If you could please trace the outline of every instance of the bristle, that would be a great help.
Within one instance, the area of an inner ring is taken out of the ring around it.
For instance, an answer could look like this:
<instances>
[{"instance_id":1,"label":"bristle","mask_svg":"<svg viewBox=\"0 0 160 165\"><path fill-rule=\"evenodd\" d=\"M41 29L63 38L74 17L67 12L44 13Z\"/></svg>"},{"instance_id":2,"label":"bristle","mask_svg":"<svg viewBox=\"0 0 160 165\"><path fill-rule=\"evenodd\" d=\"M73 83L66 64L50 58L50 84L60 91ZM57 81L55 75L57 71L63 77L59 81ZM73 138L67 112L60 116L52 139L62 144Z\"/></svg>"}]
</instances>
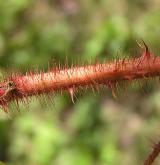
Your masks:
<instances>
[{"instance_id":1,"label":"bristle","mask_svg":"<svg viewBox=\"0 0 160 165\"><path fill-rule=\"evenodd\" d=\"M117 96L115 92L115 87L113 83L112 82L108 82L107 84L107 88L108 86L110 90L111 89L112 94L115 99L117 99Z\"/></svg>"},{"instance_id":2,"label":"bristle","mask_svg":"<svg viewBox=\"0 0 160 165\"><path fill-rule=\"evenodd\" d=\"M73 88L69 88L68 90L71 97L72 102L75 103L74 100L74 88L72 87Z\"/></svg>"},{"instance_id":3,"label":"bristle","mask_svg":"<svg viewBox=\"0 0 160 165\"><path fill-rule=\"evenodd\" d=\"M8 113L8 104L5 102L4 101L1 105L2 110L6 113Z\"/></svg>"}]
</instances>

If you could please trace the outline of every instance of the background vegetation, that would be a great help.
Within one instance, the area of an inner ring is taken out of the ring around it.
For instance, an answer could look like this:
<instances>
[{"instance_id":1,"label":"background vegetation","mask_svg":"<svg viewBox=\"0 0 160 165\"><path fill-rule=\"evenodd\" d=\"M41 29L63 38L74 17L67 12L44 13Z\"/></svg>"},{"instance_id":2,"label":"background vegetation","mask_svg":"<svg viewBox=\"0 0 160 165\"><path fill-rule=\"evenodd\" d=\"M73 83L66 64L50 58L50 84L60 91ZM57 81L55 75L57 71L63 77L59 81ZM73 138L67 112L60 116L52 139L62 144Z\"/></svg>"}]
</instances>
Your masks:
<instances>
[{"instance_id":1,"label":"background vegetation","mask_svg":"<svg viewBox=\"0 0 160 165\"><path fill-rule=\"evenodd\" d=\"M27 165L135 165L141 164L154 143L160 139L159 127L160 109L160 86L155 81L147 85L140 81L140 85L134 84L131 89L127 87L127 94L122 90L118 99L114 99L110 90L104 89L94 93L91 91L79 91L77 94L76 104L73 104L68 94L54 94L52 99L55 103L50 103L47 98L31 99L27 105L21 105L19 114L14 106L9 108L12 115L11 119L1 111L0 117L0 160L6 164ZM158 56L160 39L160 2L157 0L123 0L119 1L115 0L0 0L0 70L2 75L10 73L12 71L19 71L24 72L28 70L47 68L48 62L51 64L60 62L63 66L66 62L67 55L69 65L77 63L83 63L98 60L102 61L127 56L132 56L137 55L137 49L136 40L143 39L152 49Z\"/></svg>"}]
</instances>

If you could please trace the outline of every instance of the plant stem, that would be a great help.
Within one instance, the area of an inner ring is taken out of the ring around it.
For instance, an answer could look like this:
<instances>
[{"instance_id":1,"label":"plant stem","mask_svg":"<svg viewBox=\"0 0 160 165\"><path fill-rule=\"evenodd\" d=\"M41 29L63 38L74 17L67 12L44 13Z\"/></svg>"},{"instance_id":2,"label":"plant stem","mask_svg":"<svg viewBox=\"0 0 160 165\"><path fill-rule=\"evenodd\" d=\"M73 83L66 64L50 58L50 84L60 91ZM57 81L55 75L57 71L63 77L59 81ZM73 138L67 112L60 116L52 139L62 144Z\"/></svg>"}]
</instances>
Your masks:
<instances>
[{"instance_id":1,"label":"plant stem","mask_svg":"<svg viewBox=\"0 0 160 165\"><path fill-rule=\"evenodd\" d=\"M76 88L83 87L89 87L91 86L96 87L100 85L106 85L112 89L112 86L116 83L123 81L131 81L137 79L149 78L154 77L160 76L160 57L153 56L149 51L147 47L144 42L145 49L142 54L139 58L133 58L127 59L117 60L113 62L107 62L103 64L97 64L78 67L78 66L70 68L61 69L61 68L50 70L45 73L43 72L35 74L31 72L26 73L26 75L13 75L9 77L3 82L0 83L0 104L4 109L10 101L14 100L18 101L20 99L26 98L30 96L38 95L57 91L68 90L71 95L73 101L73 95Z\"/></svg>"}]
</instances>

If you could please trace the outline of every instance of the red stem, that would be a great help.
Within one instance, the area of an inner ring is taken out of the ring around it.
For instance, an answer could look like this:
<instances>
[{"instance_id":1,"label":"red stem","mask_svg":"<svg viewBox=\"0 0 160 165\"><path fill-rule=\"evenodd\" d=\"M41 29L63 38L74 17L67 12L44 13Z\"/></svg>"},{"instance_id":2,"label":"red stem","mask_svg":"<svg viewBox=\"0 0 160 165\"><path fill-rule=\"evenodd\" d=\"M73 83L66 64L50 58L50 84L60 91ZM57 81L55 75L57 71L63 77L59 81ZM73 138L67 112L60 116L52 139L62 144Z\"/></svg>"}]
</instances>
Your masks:
<instances>
[{"instance_id":1,"label":"red stem","mask_svg":"<svg viewBox=\"0 0 160 165\"><path fill-rule=\"evenodd\" d=\"M112 82L124 80L131 80L138 79L146 77L152 77L159 76L160 74L160 58L158 57L156 58L152 57L149 59L144 59L140 58L127 60L120 60L113 63L98 64L94 65L79 67L74 67L74 68L55 71L45 73L35 74L28 74L24 76L12 76L10 79L15 85L17 92L22 93L26 96L29 96L42 93L64 89L68 89L83 86L81 87L86 86L98 84L107 84L110 82Z\"/></svg>"},{"instance_id":2,"label":"red stem","mask_svg":"<svg viewBox=\"0 0 160 165\"><path fill-rule=\"evenodd\" d=\"M128 59L118 60L114 62L109 62L102 64L97 64L85 66L62 69L51 70L45 73L34 74L30 72L22 76L18 75L13 75L5 80L5 81L0 83L0 104L7 112L6 107L9 102L13 100L17 101L26 97L36 95L62 90L68 90L73 98L74 90L79 87L92 86L97 86L101 84L106 85L112 89L112 85L117 82L124 81L130 81L136 79L141 79L149 77L153 77L160 76L160 57L155 57L149 52L148 48L144 42L145 49L142 54L139 58L134 58Z\"/></svg>"}]
</instances>

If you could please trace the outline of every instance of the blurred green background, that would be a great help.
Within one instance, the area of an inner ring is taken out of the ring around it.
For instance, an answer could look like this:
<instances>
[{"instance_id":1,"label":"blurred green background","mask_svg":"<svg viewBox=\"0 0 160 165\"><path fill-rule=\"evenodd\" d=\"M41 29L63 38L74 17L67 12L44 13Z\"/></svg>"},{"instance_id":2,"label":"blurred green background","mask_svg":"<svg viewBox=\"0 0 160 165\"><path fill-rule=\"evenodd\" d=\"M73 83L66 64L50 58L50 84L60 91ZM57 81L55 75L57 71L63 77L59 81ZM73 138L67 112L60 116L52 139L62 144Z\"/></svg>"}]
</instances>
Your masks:
<instances>
[{"instance_id":1,"label":"blurred green background","mask_svg":"<svg viewBox=\"0 0 160 165\"><path fill-rule=\"evenodd\" d=\"M117 99L113 98L111 91L103 88L99 91L92 92L92 90L80 91L76 94L75 104L72 103L70 96L66 93L62 95L57 93L52 96L53 103L47 98L32 99L28 100L29 103L25 105L20 104L19 111L13 106L11 106L9 116L0 111L0 160L6 164L15 165L119 165L136 165L141 164L152 147L154 142L157 142L160 138L159 128L160 108L160 86L154 81L147 84L142 82L135 84L127 88L127 94L123 89ZM28 70L37 70L46 69L49 63L52 65L60 62L62 66L66 63L66 56L70 65L75 64L81 64L98 60L101 62L126 56L134 56L138 55L138 48L136 44L136 40L144 40L157 56L159 52L160 34L160 0L50 0L0 0L0 73L3 75L15 71L24 73Z\"/></svg>"}]
</instances>

